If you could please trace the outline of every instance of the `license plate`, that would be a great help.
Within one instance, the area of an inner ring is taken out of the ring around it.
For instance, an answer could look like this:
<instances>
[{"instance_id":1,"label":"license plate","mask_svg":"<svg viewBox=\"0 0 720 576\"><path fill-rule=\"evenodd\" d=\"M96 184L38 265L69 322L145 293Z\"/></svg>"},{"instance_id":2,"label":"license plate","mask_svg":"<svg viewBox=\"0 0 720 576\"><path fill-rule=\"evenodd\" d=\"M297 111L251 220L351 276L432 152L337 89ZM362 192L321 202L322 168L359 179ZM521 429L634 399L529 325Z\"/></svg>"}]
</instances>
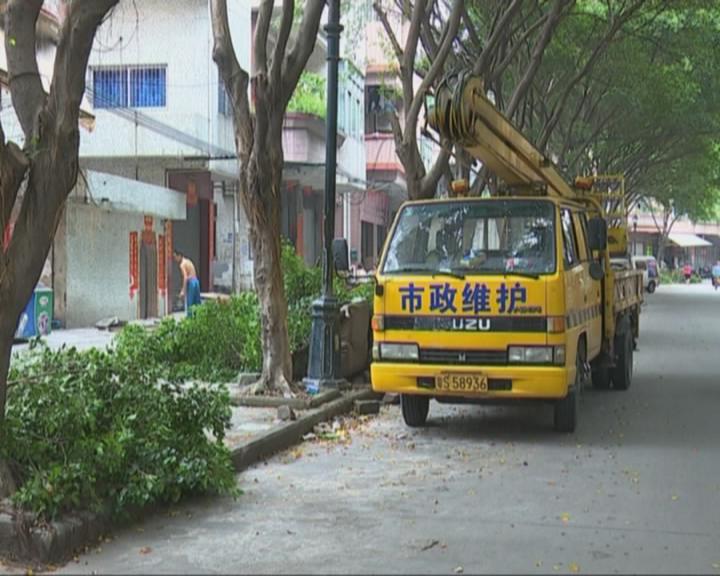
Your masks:
<instances>
[{"instance_id":1,"label":"license plate","mask_svg":"<svg viewBox=\"0 0 720 576\"><path fill-rule=\"evenodd\" d=\"M482 393L488 391L488 380L486 375L476 374L454 374L443 374L436 377L435 381L436 389L444 391L461 392L478 392Z\"/></svg>"}]
</instances>

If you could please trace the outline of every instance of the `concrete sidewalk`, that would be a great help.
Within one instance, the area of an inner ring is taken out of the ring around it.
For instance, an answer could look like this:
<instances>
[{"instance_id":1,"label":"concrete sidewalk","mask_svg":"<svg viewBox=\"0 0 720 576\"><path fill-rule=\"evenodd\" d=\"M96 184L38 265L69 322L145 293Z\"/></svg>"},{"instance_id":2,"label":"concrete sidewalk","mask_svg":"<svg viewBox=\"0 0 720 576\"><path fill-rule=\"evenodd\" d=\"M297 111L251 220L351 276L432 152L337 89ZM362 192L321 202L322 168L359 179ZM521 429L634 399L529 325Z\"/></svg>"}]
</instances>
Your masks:
<instances>
[{"instance_id":1,"label":"concrete sidewalk","mask_svg":"<svg viewBox=\"0 0 720 576\"><path fill-rule=\"evenodd\" d=\"M44 339L50 348L57 349L63 346L74 347L81 351L96 348L106 348L113 340L117 332L113 332L91 328L79 328L81 329L59 330L53 331ZM13 346L13 353L20 352L28 349L30 343L18 343Z\"/></svg>"},{"instance_id":2,"label":"concrete sidewalk","mask_svg":"<svg viewBox=\"0 0 720 576\"><path fill-rule=\"evenodd\" d=\"M45 341L51 349L56 349L63 346L74 347L81 351L96 348L105 348L112 343L116 335L120 332L121 328L116 328L111 331L103 330L93 327L85 328L61 329L52 331L49 335L44 338ZM157 318L133 321L129 323L144 326L151 326L156 325L163 319ZM13 346L13 352L20 352L29 348L29 343L18 343ZM186 315L181 312L170 315L177 321L181 321Z\"/></svg>"}]
</instances>

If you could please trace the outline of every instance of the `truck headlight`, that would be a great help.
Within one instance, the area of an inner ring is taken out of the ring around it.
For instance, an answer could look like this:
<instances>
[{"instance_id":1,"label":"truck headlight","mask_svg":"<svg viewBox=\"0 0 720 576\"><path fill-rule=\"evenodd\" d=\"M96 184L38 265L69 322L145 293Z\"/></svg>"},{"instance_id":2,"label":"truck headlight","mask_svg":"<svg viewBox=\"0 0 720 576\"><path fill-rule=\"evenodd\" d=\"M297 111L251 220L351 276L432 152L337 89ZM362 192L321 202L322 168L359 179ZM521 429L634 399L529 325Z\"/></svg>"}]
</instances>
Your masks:
<instances>
[{"instance_id":1,"label":"truck headlight","mask_svg":"<svg viewBox=\"0 0 720 576\"><path fill-rule=\"evenodd\" d=\"M564 365L565 361L565 346L512 346L508 348L508 361L512 364L549 364Z\"/></svg>"},{"instance_id":2,"label":"truck headlight","mask_svg":"<svg viewBox=\"0 0 720 576\"><path fill-rule=\"evenodd\" d=\"M417 344L384 343L379 343L379 359L384 360L408 360L417 361L419 357L419 352Z\"/></svg>"}]
</instances>

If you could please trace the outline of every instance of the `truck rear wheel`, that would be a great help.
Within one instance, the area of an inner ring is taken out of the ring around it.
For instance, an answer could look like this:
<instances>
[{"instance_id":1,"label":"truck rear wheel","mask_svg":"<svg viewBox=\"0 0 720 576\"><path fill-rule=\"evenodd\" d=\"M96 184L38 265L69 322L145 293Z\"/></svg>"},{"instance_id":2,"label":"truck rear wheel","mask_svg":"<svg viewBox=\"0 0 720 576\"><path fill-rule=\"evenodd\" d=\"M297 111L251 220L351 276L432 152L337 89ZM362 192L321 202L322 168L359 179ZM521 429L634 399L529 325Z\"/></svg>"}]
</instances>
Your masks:
<instances>
[{"instance_id":1,"label":"truck rear wheel","mask_svg":"<svg viewBox=\"0 0 720 576\"><path fill-rule=\"evenodd\" d=\"M634 348L633 336L631 330L626 329L623 333L619 334L615 343L617 354L616 361L616 365L612 372L613 387L617 390L626 390L631 386L633 372Z\"/></svg>"},{"instance_id":2,"label":"truck rear wheel","mask_svg":"<svg viewBox=\"0 0 720 576\"><path fill-rule=\"evenodd\" d=\"M403 418L406 424L411 427L421 427L426 424L429 408L429 396L401 394L401 407Z\"/></svg>"},{"instance_id":3,"label":"truck rear wheel","mask_svg":"<svg viewBox=\"0 0 720 576\"><path fill-rule=\"evenodd\" d=\"M598 365L594 365L592 368L592 384L594 389L601 390L609 390L611 383L610 369L606 366L601 366L598 361Z\"/></svg>"}]
</instances>

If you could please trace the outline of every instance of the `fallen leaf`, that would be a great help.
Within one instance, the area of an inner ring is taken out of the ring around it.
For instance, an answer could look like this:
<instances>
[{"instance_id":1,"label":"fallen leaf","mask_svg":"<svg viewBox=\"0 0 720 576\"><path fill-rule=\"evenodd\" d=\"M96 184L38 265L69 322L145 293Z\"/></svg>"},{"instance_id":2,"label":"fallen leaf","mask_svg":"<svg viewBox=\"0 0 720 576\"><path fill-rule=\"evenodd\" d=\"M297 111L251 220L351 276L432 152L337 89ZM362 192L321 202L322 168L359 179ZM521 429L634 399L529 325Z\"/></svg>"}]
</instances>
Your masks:
<instances>
[{"instance_id":1,"label":"fallen leaf","mask_svg":"<svg viewBox=\"0 0 720 576\"><path fill-rule=\"evenodd\" d=\"M567 513L563 513L561 516L561 520L562 522L567 524L568 523L570 519L570 515Z\"/></svg>"},{"instance_id":2,"label":"fallen leaf","mask_svg":"<svg viewBox=\"0 0 720 576\"><path fill-rule=\"evenodd\" d=\"M538 568L542 567L542 563L541 561L537 561L535 564Z\"/></svg>"},{"instance_id":3,"label":"fallen leaf","mask_svg":"<svg viewBox=\"0 0 720 576\"><path fill-rule=\"evenodd\" d=\"M461 566L457 566L454 571L456 574L460 574L464 572L464 568Z\"/></svg>"},{"instance_id":4,"label":"fallen leaf","mask_svg":"<svg viewBox=\"0 0 720 576\"><path fill-rule=\"evenodd\" d=\"M715 570L716 569L720 570L720 563L713 563L712 566Z\"/></svg>"},{"instance_id":5,"label":"fallen leaf","mask_svg":"<svg viewBox=\"0 0 720 576\"><path fill-rule=\"evenodd\" d=\"M580 570L579 566L576 563L572 562L574 563L570 563L569 567L570 571L574 573L578 573Z\"/></svg>"},{"instance_id":6,"label":"fallen leaf","mask_svg":"<svg viewBox=\"0 0 720 576\"><path fill-rule=\"evenodd\" d=\"M152 548L147 546L142 548L141 548L139 552L142 555L146 555L151 553L152 552Z\"/></svg>"},{"instance_id":7,"label":"fallen leaf","mask_svg":"<svg viewBox=\"0 0 720 576\"><path fill-rule=\"evenodd\" d=\"M674 501L677 501L678 500L678 496L676 495L672 495L671 499Z\"/></svg>"}]
</instances>

